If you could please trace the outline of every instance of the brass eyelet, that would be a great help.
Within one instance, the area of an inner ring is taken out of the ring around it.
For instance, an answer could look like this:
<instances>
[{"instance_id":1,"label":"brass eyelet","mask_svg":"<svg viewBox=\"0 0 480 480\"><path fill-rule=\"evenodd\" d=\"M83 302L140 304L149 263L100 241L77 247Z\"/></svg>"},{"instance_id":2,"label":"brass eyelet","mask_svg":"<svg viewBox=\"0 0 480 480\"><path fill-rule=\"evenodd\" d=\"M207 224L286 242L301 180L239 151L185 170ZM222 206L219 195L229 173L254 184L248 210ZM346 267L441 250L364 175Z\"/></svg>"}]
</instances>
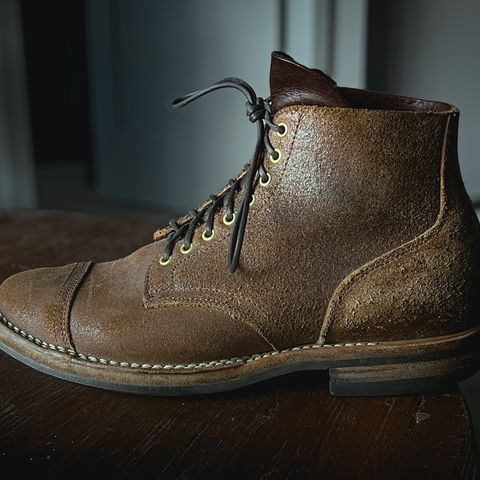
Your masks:
<instances>
[{"instance_id":1,"label":"brass eyelet","mask_svg":"<svg viewBox=\"0 0 480 480\"><path fill-rule=\"evenodd\" d=\"M187 254L191 252L193 248L193 243L191 243L188 249L185 249L185 245L183 244L181 245L180 250L181 253L186 255Z\"/></svg>"},{"instance_id":2,"label":"brass eyelet","mask_svg":"<svg viewBox=\"0 0 480 480\"><path fill-rule=\"evenodd\" d=\"M160 265L164 266L168 265L171 261L172 259L172 255L171 255L166 259L162 256L160 257L159 262Z\"/></svg>"},{"instance_id":3,"label":"brass eyelet","mask_svg":"<svg viewBox=\"0 0 480 480\"><path fill-rule=\"evenodd\" d=\"M276 152L277 156L278 157L274 157L271 155L269 155L270 160L272 164L276 164L280 162L282 155L280 150L278 149L273 150Z\"/></svg>"},{"instance_id":4,"label":"brass eyelet","mask_svg":"<svg viewBox=\"0 0 480 480\"><path fill-rule=\"evenodd\" d=\"M267 179L265 182L261 177L259 182L261 186L265 187L269 185L271 181L271 175L268 173L266 173L267 177Z\"/></svg>"},{"instance_id":5,"label":"brass eyelet","mask_svg":"<svg viewBox=\"0 0 480 480\"><path fill-rule=\"evenodd\" d=\"M207 231L205 229L202 234L202 239L205 241L209 241L213 240L213 239L215 235L215 231L213 228L210 235L207 235Z\"/></svg>"},{"instance_id":6,"label":"brass eyelet","mask_svg":"<svg viewBox=\"0 0 480 480\"><path fill-rule=\"evenodd\" d=\"M276 125L278 126L276 127L283 127L283 132L281 133L278 131L276 131L277 136L279 137L283 137L287 135L288 129L287 125L284 123L280 123Z\"/></svg>"},{"instance_id":7,"label":"brass eyelet","mask_svg":"<svg viewBox=\"0 0 480 480\"><path fill-rule=\"evenodd\" d=\"M249 203L250 207L251 206L255 203L256 198L254 194L252 194L251 199Z\"/></svg>"},{"instance_id":8,"label":"brass eyelet","mask_svg":"<svg viewBox=\"0 0 480 480\"><path fill-rule=\"evenodd\" d=\"M235 213L233 213L231 218L229 221L226 213L223 217L223 223L228 226L232 225L234 223L235 219Z\"/></svg>"}]
</instances>

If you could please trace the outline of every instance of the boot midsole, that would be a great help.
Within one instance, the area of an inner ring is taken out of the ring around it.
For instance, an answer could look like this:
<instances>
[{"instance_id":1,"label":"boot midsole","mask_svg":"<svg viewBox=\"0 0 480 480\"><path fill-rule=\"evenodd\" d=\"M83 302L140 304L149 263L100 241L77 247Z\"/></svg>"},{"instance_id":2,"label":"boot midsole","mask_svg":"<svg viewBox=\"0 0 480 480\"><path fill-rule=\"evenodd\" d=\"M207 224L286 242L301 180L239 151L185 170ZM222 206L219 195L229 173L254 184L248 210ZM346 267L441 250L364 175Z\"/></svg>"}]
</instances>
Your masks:
<instances>
[{"instance_id":1,"label":"boot midsole","mask_svg":"<svg viewBox=\"0 0 480 480\"><path fill-rule=\"evenodd\" d=\"M480 335L480 327L445 336L389 342L360 342L322 345L316 344L304 345L283 350L267 352L249 356L179 365L135 363L103 359L69 350L37 339L17 327L0 314L0 348L17 359L41 371L75 382L117 390L165 394L203 393L232 389L285 373L300 370L378 366L392 364L400 372L405 364L405 371L416 363L435 366L435 375L442 364L439 359L463 358L461 368L465 371L465 362L469 363L471 372L477 370L478 360L477 347ZM448 362L449 372L453 375L452 362Z\"/></svg>"}]
</instances>

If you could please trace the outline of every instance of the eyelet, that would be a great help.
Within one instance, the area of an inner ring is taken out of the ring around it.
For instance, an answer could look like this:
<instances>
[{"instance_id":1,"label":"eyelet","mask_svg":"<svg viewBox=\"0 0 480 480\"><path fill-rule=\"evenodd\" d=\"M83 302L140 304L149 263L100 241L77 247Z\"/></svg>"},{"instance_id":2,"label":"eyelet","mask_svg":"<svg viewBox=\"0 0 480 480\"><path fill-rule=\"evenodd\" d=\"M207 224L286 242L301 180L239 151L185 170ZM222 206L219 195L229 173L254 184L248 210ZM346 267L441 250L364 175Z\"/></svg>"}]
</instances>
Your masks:
<instances>
[{"instance_id":1,"label":"eyelet","mask_svg":"<svg viewBox=\"0 0 480 480\"><path fill-rule=\"evenodd\" d=\"M227 219L227 215L226 213L223 217L223 223L228 226L232 225L234 223L235 219L235 213L233 213L231 219L229 220Z\"/></svg>"},{"instance_id":2,"label":"eyelet","mask_svg":"<svg viewBox=\"0 0 480 480\"><path fill-rule=\"evenodd\" d=\"M202 239L205 241L209 241L213 240L213 239L215 235L215 231L213 228L210 235L207 235L207 231L205 229L202 234Z\"/></svg>"},{"instance_id":3,"label":"eyelet","mask_svg":"<svg viewBox=\"0 0 480 480\"><path fill-rule=\"evenodd\" d=\"M171 261L172 259L172 255L171 255L166 259L162 256L160 257L159 262L160 265L164 266L168 265Z\"/></svg>"},{"instance_id":4,"label":"eyelet","mask_svg":"<svg viewBox=\"0 0 480 480\"><path fill-rule=\"evenodd\" d=\"M282 155L280 150L278 149L273 150L277 153L277 157L276 158L271 155L269 155L269 156L271 163L276 164L280 162Z\"/></svg>"},{"instance_id":5,"label":"eyelet","mask_svg":"<svg viewBox=\"0 0 480 480\"><path fill-rule=\"evenodd\" d=\"M282 137L286 136L287 132L288 132L288 128L286 124L284 123L280 123L276 125L278 126L276 127L283 127L283 132L281 133L278 131L276 131L276 133L278 137Z\"/></svg>"},{"instance_id":6,"label":"eyelet","mask_svg":"<svg viewBox=\"0 0 480 480\"><path fill-rule=\"evenodd\" d=\"M180 250L181 253L186 255L187 254L191 252L193 248L193 243L191 243L188 249L185 249L185 245L183 244L181 245Z\"/></svg>"},{"instance_id":7,"label":"eyelet","mask_svg":"<svg viewBox=\"0 0 480 480\"><path fill-rule=\"evenodd\" d=\"M255 203L256 198L254 194L252 194L251 199L249 203L250 207L251 206Z\"/></svg>"},{"instance_id":8,"label":"eyelet","mask_svg":"<svg viewBox=\"0 0 480 480\"><path fill-rule=\"evenodd\" d=\"M267 179L265 182L261 177L259 182L261 186L265 187L270 184L271 180L271 175L268 173L266 173L267 177Z\"/></svg>"}]
</instances>

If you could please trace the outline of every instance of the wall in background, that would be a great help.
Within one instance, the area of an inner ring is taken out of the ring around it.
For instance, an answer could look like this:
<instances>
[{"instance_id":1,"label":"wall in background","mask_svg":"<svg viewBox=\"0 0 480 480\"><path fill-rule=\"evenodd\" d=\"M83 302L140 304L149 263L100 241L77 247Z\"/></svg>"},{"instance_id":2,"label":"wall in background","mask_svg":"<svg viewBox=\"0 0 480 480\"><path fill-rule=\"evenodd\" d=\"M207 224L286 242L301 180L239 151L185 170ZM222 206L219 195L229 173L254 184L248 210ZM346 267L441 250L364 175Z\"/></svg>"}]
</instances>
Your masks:
<instances>
[{"instance_id":1,"label":"wall in background","mask_svg":"<svg viewBox=\"0 0 480 480\"><path fill-rule=\"evenodd\" d=\"M85 0L44 0L39 2L28 0L21 0L24 36L24 43L31 122L33 126L32 137L35 162L43 164L57 162L65 163L73 161L89 163L91 159L88 90L85 36Z\"/></svg>"},{"instance_id":2,"label":"wall in background","mask_svg":"<svg viewBox=\"0 0 480 480\"><path fill-rule=\"evenodd\" d=\"M283 48L303 63L323 69L341 84L393 91L401 94L444 100L458 105L461 109L460 150L461 165L467 187L474 200L480 200L480 167L477 157L477 138L480 131L478 83L480 62L474 52L480 41L480 31L477 27L480 5L477 0L402 0L266 0L262 1L190 0L144 0L140 9L136 0L85 1L90 81L90 99L95 162L94 171L97 193L119 205L155 207L180 212L191 207L219 188L249 160L256 130L246 119L243 98L235 92L218 92L180 111L172 112L166 106L176 96L208 85L224 76L237 75L251 82L261 96L268 96L269 53L272 49ZM21 19L18 0L3 0L0 9L0 206L33 206L35 202L35 167L32 160ZM31 73L30 106L38 105L33 115L35 139L49 141L51 146L72 145L71 138L76 138L85 148L77 150L82 157L89 156L88 120L82 119L88 108L57 110L61 89L52 87L61 78L51 66L58 63L52 48L45 46L44 53L31 56L43 82L38 82ZM38 3L23 2L31 15L25 17L26 46L58 41L56 52L64 51L69 59L84 53L79 46L68 50L65 24L46 36L34 26L64 4L59 0ZM65 83L75 94L77 74L67 65ZM87 92L80 98L80 107L87 105ZM67 161L72 156L64 149L58 151ZM51 151L46 151L46 160L52 160ZM76 0L75 5L83 7L84 0ZM40 160L39 149L35 147L36 159Z\"/></svg>"},{"instance_id":3,"label":"wall in background","mask_svg":"<svg viewBox=\"0 0 480 480\"><path fill-rule=\"evenodd\" d=\"M28 110L28 104L23 47L23 40L20 9L17 0L1 0L0 5L0 207L34 207L36 203L36 192Z\"/></svg>"},{"instance_id":4,"label":"wall in background","mask_svg":"<svg viewBox=\"0 0 480 480\"><path fill-rule=\"evenodd\" d=\"M207 86L227 76L238 76L252 84L260 96L269 97L270 51L283 48L302 62L322 69L350 85L363 86L365 82L367 0L245 0L238 2L221 0L143 1L141 9L134 0L114 0L108 3L89 0L87 17L90 60L96 186L103 196L131 203L155 205L177 213L188 210L225 185L249 160L254 148L256 129L245 117L245 101L242 95L233 91L216 92L178 111L170 111L166 105L176 97Z\"/></svg>"},{"instance_id":5,"label":"wall in background","mask_svg":"<svg viewBox=\"0 0 480 480\"><path fill-rule=\"evenodd\" d=\"M210 193L214 193L242 168L252 154L257 130L246 118L244 96L233 90L215 92L178 111L171 111L167 106L174 98L207 86L227 76L239 76L252 84L259 95L268 95L269 52L279 47L279 4L278 0L227 2L223 0L143 1L140 9L136 1L122 0L103 2L90 0L88 4L89 31L94 139L95 172L98 189L105 196L160 206L176 211L192 208Z\"/></svg>"},{"instance_id":6,"label":"wall in background","mask_svg":"<svg viewBox=\"0 0 480 480\"><path fill-rule=\"evenodd\" d=\"M477 51L480 44L480 2L476 0L458 0L454 2L447 0L370 0L369 54L369 76L368 83L370 88L389 91L409 96L445 101L460 107L459 155L464 181L472 199L480 201L480 160L479 149L480 127L480 97L479 93L480 59Z\"/></svg>"},{"instance_id":7,"label":"wall in background","mask_svg":"<svg viewBox=\"0 0 480 480\"><path fill-rule=\"evenodd\" d=\"M283 26L282 31L282 47L299 62L311 67L320 68L333 78L340 85L347 85L359 88L364 88L366 84L368 9L368 0L284 0L281 22Z\"/></svg>"}]
</instances>

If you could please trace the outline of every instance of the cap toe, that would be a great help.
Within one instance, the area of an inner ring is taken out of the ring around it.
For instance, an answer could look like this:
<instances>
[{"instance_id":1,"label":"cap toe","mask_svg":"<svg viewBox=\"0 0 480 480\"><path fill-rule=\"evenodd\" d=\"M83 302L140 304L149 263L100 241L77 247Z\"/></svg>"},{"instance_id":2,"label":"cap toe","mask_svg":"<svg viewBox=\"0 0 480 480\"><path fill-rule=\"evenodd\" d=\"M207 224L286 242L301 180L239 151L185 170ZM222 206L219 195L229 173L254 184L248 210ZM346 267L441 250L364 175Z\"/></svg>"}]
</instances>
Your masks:
<instances>
[{"instance_id":1,"label":"cap toe","mask_svg":"<svg viewBox=\"0 0 480 480\"><path fill-rule=\"evenodd\" d=\"M65 266L33 269L18 273L6 279L0 286L0 312L5 319L28 334L45 342L66 346L65 335L61 333L62 327L57 321L63 307L62 303L65 299L62 293L77 264L71 264Z\"/></svg>"}]
</instances>

